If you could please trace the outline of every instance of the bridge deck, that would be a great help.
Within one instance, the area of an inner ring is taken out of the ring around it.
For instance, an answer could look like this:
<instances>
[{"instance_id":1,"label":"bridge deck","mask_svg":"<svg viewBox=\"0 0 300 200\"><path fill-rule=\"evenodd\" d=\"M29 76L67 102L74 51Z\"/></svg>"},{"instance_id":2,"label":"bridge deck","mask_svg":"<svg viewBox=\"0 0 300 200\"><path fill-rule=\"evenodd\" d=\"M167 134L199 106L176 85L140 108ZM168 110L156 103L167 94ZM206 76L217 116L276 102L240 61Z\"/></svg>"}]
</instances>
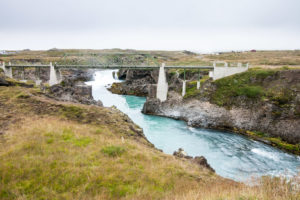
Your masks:
<instances>
[{"instance_id":1,"label":"bridge deck","mask_svg":"<svg viewBox=\"0 0 300 200\"><path fill-rule=\"evenodd\" d=\"M158 69L161 67L157 66L149 66L129 65L54 65L55 68L64 69L77 69L75 68L86 69L129 69ZM172 69L213 69L213 66L165 66L165 68ZM6 65L7 67L22 68L48 68L51 66L49 65L21 65L14 64L10 65Z\"/></svg>"}]
</instances>

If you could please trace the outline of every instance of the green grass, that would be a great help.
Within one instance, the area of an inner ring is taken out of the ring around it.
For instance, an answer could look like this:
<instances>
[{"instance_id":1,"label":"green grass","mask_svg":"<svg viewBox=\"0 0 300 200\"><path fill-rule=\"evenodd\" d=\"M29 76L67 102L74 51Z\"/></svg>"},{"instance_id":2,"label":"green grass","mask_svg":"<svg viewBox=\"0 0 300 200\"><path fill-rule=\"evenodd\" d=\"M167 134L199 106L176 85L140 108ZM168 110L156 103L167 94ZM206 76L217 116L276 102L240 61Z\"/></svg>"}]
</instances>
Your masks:
<instances>
[{"instance_id":1,"label":"green grass","mask_svg":"<svg viewBox=\"0 0 300 200\"><path fill-rule=\"evenodd\" d=\"M262 83L264 79L275 74L277 72L274 70L254 69L256 70L250 70L246 72L227 77L217 80L214 82L216 86L216 91L212 93L211 99L213 103L215 103L220 106L231 106L234 97L243 96L247 97L250 99L259 99L265 95L265 91L263 87L262 88Z\"/></svg>"},{"instance_id":2,"label":"green grass","mask_svg":"<svg viewBox=\"0 0 300 200\"><path fill-rule=\"evenodd\" d=\"M274 138L268 137L270 138L266 138L277 146L281 148L282 149L283 149L293 152L297 153L297 151L299 155L300 151L300 144L290 144L285 142L280 139L282 138Z\"/></svg>"},{"instance_id":3,"label":"green grass","mask_svg":"<svg viewBox=\"0 0 300 200\"><path fill-rule=\"evenodd\" d=\"M115 157L120 156L125 152L125 149L123 147L111 145L112 146L109 146L103 147L101 151L105 154L111 157Z\"/></svg>"},{"instance_id":4,"label":"green grass","mask_svg":"<svg viewBox=\"0 0 300 200\"><path fill-rule=\"evenodd\" d=\"M199 91L197 88L197 81L189 81L191 82L187 82L186 93L184 97L186 99L198 96L201 93L199 88ZM202 87L203 83L209 79L209 76L207 75L205 76L203 76L200 80L200 88Z\"/></svg>"},{"instance_id":5,"label":"green grass","mask_svg":"<svg viewBox=\"0 0 300 200\"><path fill-rule=\"evenodd\" d=\"M85 113L83 108L77 106L73 106L71 105L69 106L64 106L62 109L62 115L66 117L67 118L79 118L83 117L84 113Z\"/></svg>"},{"instance_id":6,"label":"green grass","mask_svg":"<svg viewBox=\"0 0 300 200\"><path fill-rule=\"evenodd\" d=\"M279 148L299 155L300 153L300 144L291 144L284 141L283 142L281 138L269 137L269 135L265 133L257 131L245 131L247 135L253 137L257 137L271 142L273 146L279 147Z\"/></svg>"}]
</instances>

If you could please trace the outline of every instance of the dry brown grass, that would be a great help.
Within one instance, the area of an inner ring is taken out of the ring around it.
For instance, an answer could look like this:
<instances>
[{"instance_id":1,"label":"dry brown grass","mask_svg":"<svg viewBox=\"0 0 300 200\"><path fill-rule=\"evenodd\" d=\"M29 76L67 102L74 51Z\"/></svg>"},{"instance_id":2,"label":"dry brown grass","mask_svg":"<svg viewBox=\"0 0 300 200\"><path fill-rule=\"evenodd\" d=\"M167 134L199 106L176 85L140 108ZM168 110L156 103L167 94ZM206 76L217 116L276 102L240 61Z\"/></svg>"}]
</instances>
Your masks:
<instances>
[{"instance_id":1,"label":"dry brown grass","mask_svg":"<svg viewBox=\"0 0 300 200\"><path fill-rule=\"evenodd\" d=\"M278 51L268 51L246 52L229 52L218 55L205 54L199 55L182 51L140 51L132 50L110 49L99 50L83 49L60 49L62 50L46 51L22 51L16 54L8 55L0 55L0 61L19 63L29 62L30 63L42 63L57 62L61 64L88 64L113 62L122 60L127 62L127 64L136 64L141 63L154 65L165 62L168 65L211 65L211 61L219 60L221 61L250 63L252 67L275 68L286 66L291 66L300 68L300 50Z\"/></svg>"},{"instance_id":2,"label":"dry brown grass","mask_svg":"<svg viewBox=\"0 0 300 200\"><path fill-rule=\"evenodd\" d=\"M231 52L225 53L218 55L205 55L204 58L206 60L211 60L209 61L218 60L223 60L229 62L245 62L243 63L249 62L252 66L257 67L257 66L262 67L270 67L272 68L286 66L296 66L300 67L300 50L292 50L290 51L268 51L246 52Z\"/></svg>"},{"instance_id":3,"label":"dry brown grass","mask_svg":"<svg viewBox=\"0 0 300 200\"><path fill-rule=\"evenodd\" d=\"M198 166L193 163L167 155L153 148L132 129L134 125L118 112L112 109L57 102L44 97L35 89L27 89L19 87L0 87L0 101L1 115L0 122L6 126L5 133L0 140L0 199L137 199L141 200L146 199L210 199L276 199L299 199L299 190L295 190L291 183L278 179L265 178L259 180L262 184L252 187L219 177L206 169ZM5 124L6 120L11 123Z\"/></svg>"}]
</instances>

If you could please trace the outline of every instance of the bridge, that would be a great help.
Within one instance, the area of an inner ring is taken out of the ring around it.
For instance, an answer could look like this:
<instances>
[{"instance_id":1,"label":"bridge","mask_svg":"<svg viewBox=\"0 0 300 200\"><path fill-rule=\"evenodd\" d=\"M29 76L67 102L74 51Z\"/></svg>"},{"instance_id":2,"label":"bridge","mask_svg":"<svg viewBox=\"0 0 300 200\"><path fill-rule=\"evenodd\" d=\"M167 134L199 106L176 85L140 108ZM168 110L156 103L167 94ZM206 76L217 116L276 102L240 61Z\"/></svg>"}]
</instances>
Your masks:
<instances>
[{"instance_id":1,"label":"bridge","mask_svg":"<svg viewBox=\"0 0 300 200\"><path fill-rule=\"evenodd\" d=\"M213 62L213 66L166 66L163 62L161 66L157 66L131 65L76 65L54 65L50 61L49 65L35 64L13 64L9 62L7 66L4 61L0 66L3 70L6 76L13 79L13 69L18 69L22 71L22 78L24 80L25 68L35 68L36 83L38 86L41 82L40 77L40 68L50 68L50 72L49 83L50 86L58 84L62 81L61 69L141 69L139 70L159 69L159 73L157 87L156 98L163 102L167 100L168 86L166 76L165 69L184 69L184 77L182 89L182 96L184 96L186 92L186 88L185 69L198 69L198 74L197 89L200 89L200 69L209 69L209 77L215 80L238 73L240 73L248 70L249 66L248 63L244 67L240 62L235 66L228 66L228 63L224 62ZM216 67L217 63L223 63L225 66L217 66Z\"/></svg>"}]
</instances>

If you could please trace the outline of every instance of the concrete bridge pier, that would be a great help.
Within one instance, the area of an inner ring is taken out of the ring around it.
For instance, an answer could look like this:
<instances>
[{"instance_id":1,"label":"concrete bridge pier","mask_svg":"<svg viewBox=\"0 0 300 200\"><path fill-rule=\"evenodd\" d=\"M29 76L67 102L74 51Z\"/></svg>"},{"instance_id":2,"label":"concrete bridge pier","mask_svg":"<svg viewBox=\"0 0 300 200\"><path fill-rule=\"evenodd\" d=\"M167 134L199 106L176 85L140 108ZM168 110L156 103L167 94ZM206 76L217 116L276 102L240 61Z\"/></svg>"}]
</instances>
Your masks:
<instances>
[{"instance_id":1,"label":"concrete bridge pier","mask_svg":"<svg viewBox=\"0 0 300 200\"><path fill-rule=\"evenodd\" d=\"M40 68L39 67L35 67L35 84L38 86L41 84L42 80L40 80Z\"/></svg>"},{"instance_id":2,"label":"concrete bridge pier","mask_svg":"<svg viewBox=\"0 0 300 200\"><path fill-rule=\"evenodd\" d=\"M162 64L159 70L159 74L158 78L156 98L160 100L162 102L166 101L167 99L168 88L168 84L166 79L166 75L164 67L165 67L165 63L162 63Z\"/></svg>"},{"instance_id":3,"label":"concrete bridge pier","mask_svg":"<svg viewBox=\"0 0 300 200\"><path fill-rule=\"evenodd\" d=\"M200 88L200 70L198 68L198 77L197 86L197 90L201 89Z\"/></svg>"},{"instance_id":4,"label":"concrete bridge pier","mask_svg":"<svg viewBox=\"0 0 300 200\"><path fill-rule=\"evenodd\" d=\"M186 92L186 80L183 81L182 92L182 96L185 96Z\"/></svg>"},{"instance_id":5,"label":"concrete bridge pier","mask_svg":"<svg viewBox=\"0 0 300 200\"><path fill-rule=\"evenodd\" d=\"M25 80L25 69L26 68L22 67L21 72L21 80Z\"/></svg>"},{"instance_id":6,"label":"concrete bridge pier","mask_svg":"<svg viewBox=\"0 0 300 200\"><path fill-rule=\"evenodd\" d=\"M7 65L6 67L5 62L3 62L1 68L3 69L5 76L10 77L8 78L13 78L12 69L12 67L9 67L9 65L11 65L10 61L8 66Z\"/></svg>"},{"instance_id":7,"label":"concrete bridge pier","mask_svg":"<svg viewBox=\"0 0 300 200\"><path fill-rule=\"evenodd\" d=\"M200 81L197 81L197 90L201 89L200 88Z\"/></svg>"},{"instance_id":8,"label":"concrete bridge pier","mask_svg":"<svg viewBox=\"0 0 300 200\"><path fill-rule=\"evenodd\" d=\"M49 85L52 86L61 82L61 74L59 70L60 69L56 69L55 66L54 67L51 61L50 63L50 74Z\"/></svg>"}]
</instances>

